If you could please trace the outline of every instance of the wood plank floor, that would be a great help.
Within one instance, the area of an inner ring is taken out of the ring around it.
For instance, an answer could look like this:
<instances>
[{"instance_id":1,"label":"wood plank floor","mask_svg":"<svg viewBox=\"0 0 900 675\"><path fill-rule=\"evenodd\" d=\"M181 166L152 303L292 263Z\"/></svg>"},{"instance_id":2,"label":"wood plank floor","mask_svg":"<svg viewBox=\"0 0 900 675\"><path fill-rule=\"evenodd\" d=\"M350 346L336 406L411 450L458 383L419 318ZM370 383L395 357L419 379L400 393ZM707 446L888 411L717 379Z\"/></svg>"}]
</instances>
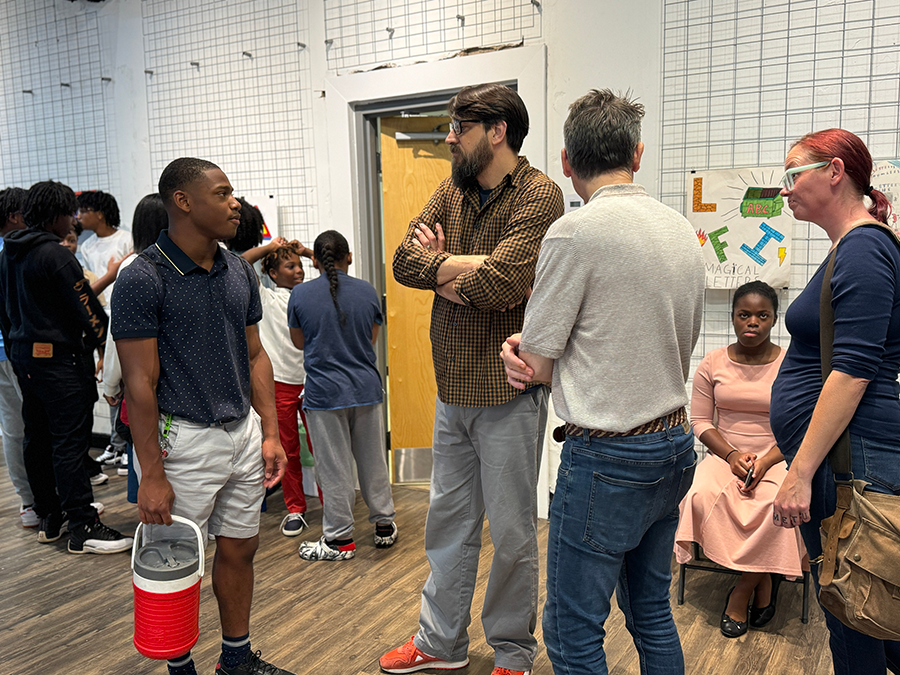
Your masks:
<instances>
[{"instance_id":1,"label":"wood plank floor","mask_svg":"<svg viewBox=\"0 0 900 675\"><path fill-rule=\"evenodd\" d=\"M269 498L269 511L262 514L260 551L257 557L252 636L254 649L261 649L265 658L300 675L373 675L379 672L378 656L405 641L416 631L420 590L429 570L423 553L423 529L429 494L424 487L394 487L400 541L390 550L375 550L363 500L357 500L357 558L337 563L305 563L296 556L298 541L281 536L278 526L285 512L280 492ZM3 466L0 483L0 637L5 653L0 661L2 675L165 675L165 665L141 657L132 646L132 592L128 556L67 555L65 538L53 544L38 545L35 531L19 528L18 503ZM689 571L685 605L673 607L686 657L687 673L822 675L831 672L826 632L820 609L813 603L809 625L800 623L800 585L782 586L778 614L770 626L735 640L724 639L718 631L718 619L733 576ZM470 666L461 675L488 675L493 667L491 650L486 646L479 618L492 548L486 528L471 629ZM200 673L212 675L220 647L217 608L207 579L202 590L200 640L193 653ZM640 673L637 657L620 612L615 608L607 624L607 651L611 673L630 675ZM123 531L133 532L136 510L125 501L125 479L112 475L109 484L95 488L95 498L105 503L104 522ZM542 644L533 674L550 675L552 670ZM316 506L310 510L311 539L321 534L321 510ZM539 529L541 554L546 552L547 522L542 520Z\"/></svg>"}]
</instances>

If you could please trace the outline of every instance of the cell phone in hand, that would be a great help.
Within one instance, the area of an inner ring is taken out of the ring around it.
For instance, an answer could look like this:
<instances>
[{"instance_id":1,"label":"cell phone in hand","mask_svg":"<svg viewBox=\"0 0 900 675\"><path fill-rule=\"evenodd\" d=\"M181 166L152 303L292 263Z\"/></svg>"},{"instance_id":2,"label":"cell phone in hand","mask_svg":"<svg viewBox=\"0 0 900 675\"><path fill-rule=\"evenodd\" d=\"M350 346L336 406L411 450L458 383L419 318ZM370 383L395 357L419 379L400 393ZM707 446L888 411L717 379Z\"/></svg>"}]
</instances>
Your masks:
<instances>
[{"instance_id":1,"label":"cell phone in hand","mask_svg":"<svg viewBox=\"0 0 900 675\"><path fill-rule=\"evenodd\" d=\"M743 484L745 489L749 487L753 480L755 472L755 466L751 465Z\"/></svg>"}]
</instances>

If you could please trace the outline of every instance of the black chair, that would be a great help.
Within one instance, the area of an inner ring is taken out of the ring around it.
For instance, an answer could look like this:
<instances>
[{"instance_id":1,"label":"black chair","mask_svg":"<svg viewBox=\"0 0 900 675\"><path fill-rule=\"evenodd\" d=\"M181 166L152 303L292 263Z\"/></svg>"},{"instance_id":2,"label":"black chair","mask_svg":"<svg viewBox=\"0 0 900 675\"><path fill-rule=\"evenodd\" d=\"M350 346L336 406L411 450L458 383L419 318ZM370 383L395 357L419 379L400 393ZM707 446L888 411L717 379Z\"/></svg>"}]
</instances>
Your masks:
<instances>
[{"instance_id":1,"label":"black chair","mask_svg":"<svg viewBox=\"0 0 900 675\"><path fill-rule=\"evenodd\" d=\"M728 569L715 563L704 556L700 547L696 542L692 542L692 552L694 561L697 561L710 564L699 564L695 562L679 564L679 574L677 600L678 605L684 604L685 581L686 571L689 569L702 571L740 575L740 571ZM809 571L803 571L802 580L794 580L790 583L802 584L803 588L801 622L806 625L809 620L809 597L810 575Z\"/></svg>"}]
</instances>

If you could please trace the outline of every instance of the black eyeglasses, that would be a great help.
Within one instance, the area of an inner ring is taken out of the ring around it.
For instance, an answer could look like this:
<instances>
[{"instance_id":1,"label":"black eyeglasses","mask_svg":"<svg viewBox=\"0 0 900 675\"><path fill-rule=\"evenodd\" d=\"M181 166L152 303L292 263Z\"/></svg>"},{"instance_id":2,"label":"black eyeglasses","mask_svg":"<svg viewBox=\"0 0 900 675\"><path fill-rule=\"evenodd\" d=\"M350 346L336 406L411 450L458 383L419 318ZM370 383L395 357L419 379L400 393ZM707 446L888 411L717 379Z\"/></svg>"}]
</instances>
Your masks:
<instances>
[{"instance_id":1,"label":"black eyeglasses","mask_svg":"<svg viewBox=\"0 0 900 675\"><path fill-rule=\"evenodd\" d=\"M479 120L463 120L455 119L451 118L449 125L450 125L450 130L457 136L463 135L462 124L467 123L475 124L482 122Z\"/></svg>"}]
</instances>

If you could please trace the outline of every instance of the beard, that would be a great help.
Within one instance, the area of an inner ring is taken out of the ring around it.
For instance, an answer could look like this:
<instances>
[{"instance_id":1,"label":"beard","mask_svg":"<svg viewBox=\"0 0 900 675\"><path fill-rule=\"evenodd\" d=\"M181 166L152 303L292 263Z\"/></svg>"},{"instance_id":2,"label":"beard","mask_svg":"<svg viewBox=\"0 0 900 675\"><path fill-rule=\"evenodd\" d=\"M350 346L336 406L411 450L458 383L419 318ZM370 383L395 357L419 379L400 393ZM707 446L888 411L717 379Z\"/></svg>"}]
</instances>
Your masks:
<instances>
[{"instance_id":1,"label":"beard","mask_svg":"<svg viewBox=\"0 0 900 675\"><path fill-rule=\"evenodd\" d=\"M493 153L486 134L470 153L466 153L458 145L456 153L452 153L452 179L455 186L460 189L478 186L477 178L487 167L493 159Z\"/></svg>"}]
</instances>

